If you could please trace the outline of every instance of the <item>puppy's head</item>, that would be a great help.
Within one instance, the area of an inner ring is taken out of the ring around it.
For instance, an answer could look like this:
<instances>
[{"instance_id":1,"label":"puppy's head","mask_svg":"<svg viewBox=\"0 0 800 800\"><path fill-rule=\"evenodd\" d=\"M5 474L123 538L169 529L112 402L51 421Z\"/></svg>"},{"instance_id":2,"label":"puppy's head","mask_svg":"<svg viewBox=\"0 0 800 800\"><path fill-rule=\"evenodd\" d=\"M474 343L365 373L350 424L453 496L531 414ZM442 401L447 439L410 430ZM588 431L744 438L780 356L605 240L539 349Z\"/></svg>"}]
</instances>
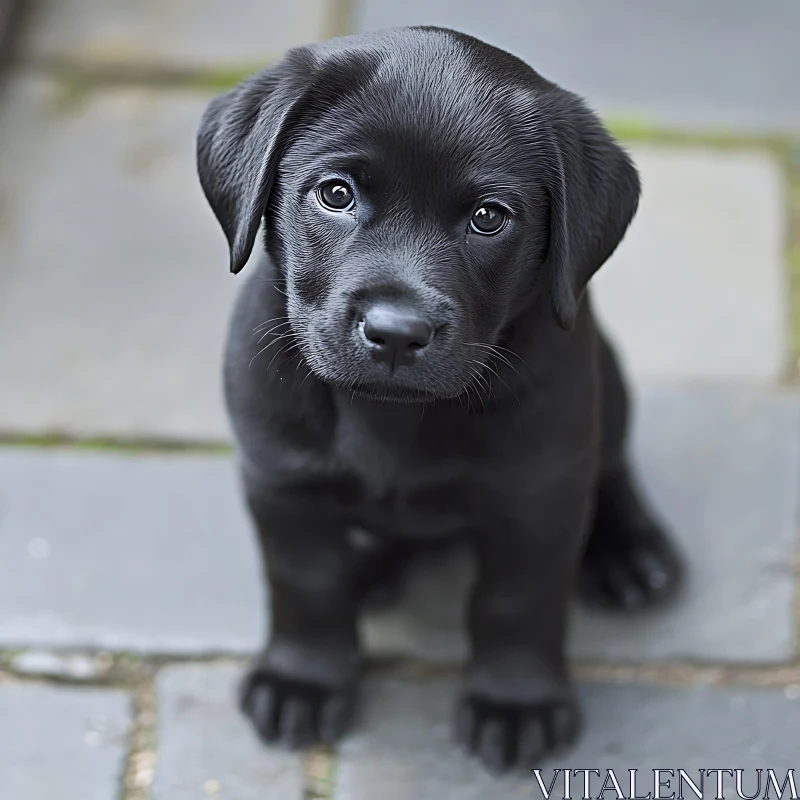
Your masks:
<instances>
[{"instance_id":1,"label":"puppy's head","mask_svg":"<svg viewBox=\"0 0 800 800\"><path fill-rule=\"evenodd\" d=\"M545 300L560 327L571 330L585 284L616 247L636 209L640 183L631 162L577 97L551 84L513 56L463 35L441 29L409 28L332 41L291 51L278 66L257 74L209 105L198 136L198 169L204 192L229 241L232 271L238 272L248 259L263 219L267 248L286 282L287 314L305 360L318 379L376 397L409 401L458 396L477 377L506 326Z\"/></svg>"}]
</instances>

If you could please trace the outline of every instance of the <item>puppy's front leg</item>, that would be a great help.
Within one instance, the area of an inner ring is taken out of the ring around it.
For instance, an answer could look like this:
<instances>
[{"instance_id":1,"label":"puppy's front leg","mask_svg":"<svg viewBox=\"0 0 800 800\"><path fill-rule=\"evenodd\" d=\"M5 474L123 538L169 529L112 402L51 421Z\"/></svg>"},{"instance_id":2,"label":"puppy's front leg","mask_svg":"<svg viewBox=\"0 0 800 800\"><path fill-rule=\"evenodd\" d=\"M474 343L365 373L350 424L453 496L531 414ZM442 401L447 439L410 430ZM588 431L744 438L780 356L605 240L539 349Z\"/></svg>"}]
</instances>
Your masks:
<instances>
[{"instance_id":1,"label":"puppy's front leg","mask_svg":"<svg viewBox=\"0 0 800 800\"><path fill-rule=\"evenodd\" d=\"M462 743L496 771L518 764L528 768L538 767L541 758L553 750L574 740L579 729L579 716L566 668L564 652L568 613L580 547L587 520L591 485L586 475L583 479L566 479L561 487L550 485L525 500L526 511L505 515L494 528L480 531L477 536L478 576L469 607L469 632L471 640L471 657L457 717L457 736Z\"/></svg>"},{"instance_id":2,"label":"puppy's front leg","mask_svg":"<svg viewBox=\"0 0 800 800\"><path fill-rule=\"evenodd\" d=\"M257 527L269 585L271 612L271 634L266 648L245 680L241 692L241 709L249 716L263 740L299 747L319 742L331 743L342 735L352 718L361 663L357 633L357 602L351 552L346 543L344 531L316 514L311 503L296 504L289 510L282 504L273 504L254 492L248 491L248 504Z\"/></svg>"}]
</instances>

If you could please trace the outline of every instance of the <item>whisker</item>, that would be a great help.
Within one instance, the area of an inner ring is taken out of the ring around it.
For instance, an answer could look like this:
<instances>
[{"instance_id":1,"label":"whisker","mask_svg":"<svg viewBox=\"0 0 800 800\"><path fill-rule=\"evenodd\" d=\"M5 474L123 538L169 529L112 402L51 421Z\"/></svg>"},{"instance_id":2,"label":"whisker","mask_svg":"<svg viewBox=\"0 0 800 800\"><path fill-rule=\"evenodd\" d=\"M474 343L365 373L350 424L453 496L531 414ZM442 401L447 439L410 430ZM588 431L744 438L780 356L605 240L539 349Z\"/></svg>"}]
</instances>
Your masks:
<instances>
[{"instance_id":1,"label":"whisker","mask_svg":"<svg viewBox=\"0 0 800 800\"><path fill-rule=\"evenodd\" d=\"M270 347L274 344L286 338L295 336L294 331L290 330L274 337L271 342L267 345L265 349Z\"/></svg>"},{"instance_id":2,"label":"whisker","mask_svg":"<svg viewBox=\"0 0 800 800\"><path fill-rule=\"evenodd\" d=\"M485 404L482 396L478 390L478 387L473 383L471 382L467 384L468 393L471 387L475 392L476 397L478 397L481 401L484 412L485 410ZM476 374L473 370L473 379Z\"/></svg>"},{"instance_id":3,"label":"whisker","mask_svg":"<svg viewBox=\"0 0 800 800\"><path fill-rule=\"evenodd\" d=\"M468 343L469 345L474 346L481 347L488 350L493 356L499 358L510 367L514 369L511 363L506 356L501 353L497 352L492 345L485 344L481 343Z\"/></svg>"},{"instance_id":4,"label":"whisker","mask_svg":"<svg viewBox=\"0 0 800 800\"><path fill-rule=\"evenodd\" d=\"M520 360L526 367L528 366L524 359L517 353L507 348L503 347L499 345L490 345L494 348L508 353L514 356Z\"/></svg>"},{"instance_id":5,"label":"whisker","mask_svg":"<svg viewBox=\"0 0 800 800\"><path fill-rule=\"evenodd\" d=\"M482 386L485 385L487 389L487 393L491 387L485 376L481 373L485 365L481 362L474 360L470 360L467 362L476 365L476 367L473 372L476 378L480 381Z\"/></svg>"},{"instance_id":6,"label":"whisker","mask_svg":"<svg viewBox=\"0 0 800 800\"><path fill-rule=\"evenodd\" d=\"M249 366L252 366L253 361L260 355L282 339L288 336L294 336L293 332L289 332L277 337L263 348L256 353L251 360Z\"/></svg>"},{"instance_id":7,"label":"whisker","mask_svg":"<svg viewBox=\"0 0 800 800\"><path fill-rule=\"evenodd\" d=\"M272 358L267 367L268 371L272 364L279 355L294 346L294 342L290 342L290 343L286 345L281 349L274 354Z\"/></svg>"},{"instance_id":8,"label":"whisker","mask_svg":"<svg viewBox=\"0 0 800 800\"><path fill-rule=\"evenodd\" d=\"M499 374L494 368L487 364L486 367L488 369L497 376L497 377L503 384L511 393L517 401L518 405L522 405L518 397L514 392L502 378Z\"/></svg>"},{"instance_id":9,"label":"whisker","mask_svg":"<svg viewBox=\"0 0 800 800\"><path fill-rule=\"evenodd\" d=\"M498 405L498 401L496 396L492 385L491 380L481 373L479 376L482 382L486 386L486 390L487 400L494 400L496 406Z\"/></svg>"},{"instance_id":10,"label":"whisker","mask_svg":"<svg viewBox=\"0 0 800 800\"><path fill-rule=\"evenodd\" d=\"M466 343L470 346L482 347L483 348L489 350L493 357L501 359L503 362L511 368L522 381L527 383L527 380L508 359L508 358L501 353L497 352L497 346L483 343ZM526 368L527 365L522 358L518 356Z\"/></svg>"},{"instance_id":11,"label":"whisker","mask_svg":"<svg viewBox=\"0 0 800 800\"><path fill-rule=\"evenodd\" d=\"M257 342L259 343L271 333L281 327L292 324L289 322L283 322L285 323L280 323L272 328L263 333Z\"/></svg>"},{"instance_id":12,"label":"whisker","mask_svg":"<svg viewBox=\"0 0 800 800\"><path fill-rule=\"evenodd\" d=\"M287 320L290 318L286 315L281 315L269 319L261 323L253 329L254 334L267 325L278 320Z\"/></svg>"}]
</instances>

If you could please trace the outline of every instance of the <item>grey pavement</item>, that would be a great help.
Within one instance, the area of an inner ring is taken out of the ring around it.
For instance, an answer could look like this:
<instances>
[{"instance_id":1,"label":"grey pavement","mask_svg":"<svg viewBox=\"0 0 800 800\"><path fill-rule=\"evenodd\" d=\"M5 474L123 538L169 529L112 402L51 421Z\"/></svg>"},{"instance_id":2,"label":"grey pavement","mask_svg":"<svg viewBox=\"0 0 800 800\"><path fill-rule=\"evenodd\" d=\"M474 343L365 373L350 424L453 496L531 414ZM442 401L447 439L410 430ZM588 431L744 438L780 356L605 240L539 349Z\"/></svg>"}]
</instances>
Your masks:
<instances>
[{"instance_id":1,"label":"grey pavement","mask_svg":"<svg viewBox=\"0 0 800 800\"><path fill-rule=\"evenodd\" d=\"M0 783L3 797L9 800L110 800L117 797L124 773L131 722L131 699L120 691L0 683Z\"/></svg>"},{"instance_id":2,"label":"grey pavement","mask_svg":"<svg viewBox=\"0 0 800 800\"><path fill-rule=\"evenodd\" d=\"M765 769L763 791L766 787L766 768L773 768L781 783L796 762L796 738L800 731L800 717L794 692L740 688L693 687L680 690L638 685L588 684L581 687L580 695L585 715L585 730L577 746L540 764L527 765L529 769L541 769L545 785L549 785L555 769L585 769L614 770L617 776L628 778L628 769L640 769L639 793L653 792L652 770L681 767L697 783L700 771L730 765L745 770L743 787L748 794L754 793L757 768ZM373 680L368 684L363 701L364 712L360 731L343 745L333 797L343 800L369 800L378 795L384 800L506 800L524 797L543 797L532 774L502 779L490 777L474 762L455 752L450 731L457 686L445 681ZM573 777L572 796L581 796L583 777ZM725 797L735 797L733 777L725 777ZM563 796L563 774L557 780L555 797ZM602 779L591 786L591 796L598 797ZM716 785L714 777L705 779L708 793Z\"/></svg>"},{"instance_id":3,"label":"grey pavement","mask_svg":"<svg viewBox=\"0 0 800 800\"><path fill-rule=\"evenodd\" d=\"M237 0L229 12L213 0L139 0L134 3L118 0L58 0L37 4L25 30L22 48L30 60L49 58L73 59L88 62L117 62L187 68L223 68L260 67L280 57L286 48L326 37L336 26L338 0L294 0L290 3L271 3L267 6L258 0Z\"/></svg>"},{"instance_id":4,"label":"grey pavement","mask_svg":"<svg viewBox=\"0 0 800 800\"><path fill-rule=\"evenodd\" d=\"M236 281L227 273L225 241L203 199L195 175L193 137L208 96L132 88L96 92L65 106L56 83L31 76L9 84L0 111L0 331L0 367L4 385L0 397L0 430L22 433L58 432L74 434L221 440L227 433L220 392L220 363L227 311Z\"/></svg>"},{"instance_id":5,"label":"grey pavement","mask_svg":"<svg viewBox=\"0 0 800 800\"><path fill-rule=\"evenodd\" d=\"M304 782L302 761L297 755L277 750L266 750L236 707L236 690L242 671L232 668L213 668L191 665L166 668L158 679L158 692L160 713L157 736L161 745L152 792L152 800L192 800L203 797L216 797L234 800L302 800Z\"/></svg>"},{"instance_id":6,"label":"grey pavement","mask_svg":"<svg viewBox=\"0 0 800 800\"><path fill-rule=\"evenodd\" d=\"M266 626L257 552L231 462L225 457L191 455L127 455L28 449L0 450L0 646L95 648L165 654L249 653L258 649ZM658 512L678 536L691 570L683 600L673 607L637 618L579 613L576 618L572 651L579 658L645 660L669 658L773 663L788 660L795 651L791 560L795 545L800 449L800 402L792 395L716 389L659 389L641 394L631 446L645 487ZM412 655L434 660L455 660L463 657L462 618L464 589L470 573L457 567L422 571L405 603L365 622L366 637L376 655Z\"/></svg>"},{"instance_id":7,"label":"grey pavement","mask_svg":"<svg viewBox=\"0 0 800 800\"><path fill-rule=\"evenodd\" d=\"M629 373L639 382L771 381L781 378L788 366L789 296L784 254L786 237L784 178L776 161L766 153L753 150L722 152L707 148L667 148L640 145L630 149L641 175L643 189L639 210L624 240L591 283L599 319L619 347Z\"/></svg>"},{"instance_id":8,"label":"grey pavement","mask_svg":"<svg viewBox=\"0 0 800 800\"><path fill-rule=\"evenodd\" d=\"M800 733L800 687L764 689L702 686L678 688L593 683L581 685L579 695L585 714L585 731L574 749L526 767L540 769L547 785L558 768L613 769L618 776L629 776L628 769L640 770L638 787L644 793L652 789L652 770L680 768L698 784L701 771L730 765L745 770L743 788L752 794L757 778L755 769L764 769L762 793L769 779L765 769L773 769L780 782L795 765L797 737ZM534 776L526 771L501 779L490 775L454 745L451 726L458 684L444 679L411 680L373 676L363 686L360 715L354 730L340 746L332 796L336 800L370 800L377 796L389 800L481 800L540 796ZM245 800L258 797L289 800L302 798L301 758L277 749L263 750L232 705L241 671L228 667L190 665L168 668L159 679L160 718L158 736L161 746L154 784L153 800L215 796ZM733 776L723 777L726 796L733 796ZM715 787L716 778L705 775L706 788ZM573 778L575 790L580 788L581 777Z\"/></svg>"},{"instance_id":9,"label":"grey pavement","mask_svg":"<svg viewBox=\"0 0 800 800\"><path fill-rule=\"evenodd\" d=\"M4 450L0 456L0 646L83 647L123 651L195 654L211 652L252 652L261 639L262 590L255 540L250 534L231 462L220 457L96 455L78 451Z\"/></svg>"},{"instance_id":10,"label":"grey pavement","mask_svg":"<svg viewBox=\"0 0 800 800\"><path fill-rule=\"evenodd\" d=\"M382 0L361 0L356 20L359 31L408 24L430 24L459 29L517 54L548 78L586 97L592 106L609 115L676 128L705 128L756 132L800 129L800 97L797 91L800 57L795 38L800 25L800 6L793 0L764 0L756 4L745 0L672 0L668 3L645 4L632 0L557 0L507 0L499 5L474 0L408 0L401 3Z\"/></svg>"}]
</instances>

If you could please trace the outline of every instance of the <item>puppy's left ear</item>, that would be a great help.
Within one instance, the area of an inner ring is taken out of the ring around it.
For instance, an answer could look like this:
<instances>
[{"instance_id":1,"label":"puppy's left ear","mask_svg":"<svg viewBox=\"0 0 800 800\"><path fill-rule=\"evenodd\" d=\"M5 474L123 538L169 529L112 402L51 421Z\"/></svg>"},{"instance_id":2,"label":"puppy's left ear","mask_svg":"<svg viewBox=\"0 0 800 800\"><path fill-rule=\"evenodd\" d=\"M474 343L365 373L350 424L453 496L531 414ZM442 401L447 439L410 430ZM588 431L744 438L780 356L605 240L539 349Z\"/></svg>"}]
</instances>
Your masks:
<instances>
[{"instance_id":1,"label":"puppy's left ear","mask_svg":"<svg viewBox=\"0 0 800 800\"><path fill-rule=\"evenodd\" d=\"M557 322L565 330L572 330L582 294L589 280L616 249L637 209L640 189L638 172L629 157L610 135L595 114L588 109L579 97L555 87L545 102L552 131L551 152L553 162L549 182L551 209L549 262L553 308Z\"/></svg>"},{"instance_id":2,"label":"puppy's left ear","mask_svg":"<svg viewBox=\"0 0 800 800\"><path fill-rule=\"evenodd\" d=\"M314 58L307 48L296 48L274 67L255 74L210 103L203 116L197 138L197 170L204 193L227 238L230 252L230 270L235 273L240 271L250 256L275 178L285 139L302 112L305 97L314 69Z\"/></svg>"}]
</instances>

